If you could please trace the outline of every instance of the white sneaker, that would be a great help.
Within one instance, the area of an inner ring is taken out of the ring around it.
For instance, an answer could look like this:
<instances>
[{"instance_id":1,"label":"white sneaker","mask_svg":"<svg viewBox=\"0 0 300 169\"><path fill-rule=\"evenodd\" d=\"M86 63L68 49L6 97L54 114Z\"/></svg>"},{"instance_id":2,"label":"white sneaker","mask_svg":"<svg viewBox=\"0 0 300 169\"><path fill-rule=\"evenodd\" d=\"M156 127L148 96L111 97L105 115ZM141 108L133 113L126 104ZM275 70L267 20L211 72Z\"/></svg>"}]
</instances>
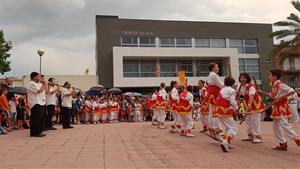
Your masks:
<instances>
[{"instance_id":1,"label":"white sneaker","mask_svg":"<svg viewBox=\"0 0 300 169\"><path fill-rule=\"evenodd\" d=\"M162 126L157 127L160 129L166 129L166 127L161 125Z\"/></svg>"},{"instance_id":2,"label":"white sneaker","mask_svg":"<svg viewBox=\"0 0 300 169\"><path fill-rule=\"evenodd\" d=\"M230 149L234 149L234 146L230 144L228 144L228 148Z\"/></svg>"},{"instance_id":3,"label":"white sneaker","mask_svg":"<svg viewBox=\"0 0 300 169\"><path fill-rule=\"evenodd\" d=\"M221 148L223 152L229 152L229 144L225 141L223 141L220 145Z\"/></svg>"},{"instance_id":4,"label":"white sneaker","mask_svg":"<svg viewBox=\"0 0 300 169\"><path fill-rule=\"evenodd\" d=\"M252 142L252 143L257 144L262 143L262 140L258 138L254 138Z\"/></svg>"},{"instance_id":5,"label":"white sneaker","mask_svg":"<svg viewBox=\"0 0 300 169\"><path fill-rule=\"evenodd\" d=\"M194 137L194 135L190 133L188 133L187 132L186 137Z\"/></svg>"}]
</instances>

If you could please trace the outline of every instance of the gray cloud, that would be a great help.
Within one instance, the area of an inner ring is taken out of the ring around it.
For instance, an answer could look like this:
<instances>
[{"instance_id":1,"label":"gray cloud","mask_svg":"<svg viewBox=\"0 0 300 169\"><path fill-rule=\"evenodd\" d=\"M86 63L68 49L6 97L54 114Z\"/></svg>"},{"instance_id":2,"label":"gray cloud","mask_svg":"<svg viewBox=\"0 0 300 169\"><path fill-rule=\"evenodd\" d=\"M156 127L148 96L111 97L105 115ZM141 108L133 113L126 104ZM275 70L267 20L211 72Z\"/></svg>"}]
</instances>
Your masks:
<instances>
[{"instance_id":1,"label":"gray cloud","mask_svg":"<svg viewBox=\"0 0 300 169\"><path fill-rule=\"evenodd\" d=\"M44 69L44 74L83 74L84 68L90 68L94 74L95 68L94 62L95 54L95 15L117 15L123 18L156 19L190 20L213 21L257 22L265 22L270 23L283 19L293 10L289 1L273 0L272 3L258 0L247 1L239 0L1 0L0 7L0 29L4 29L5 38L12 41L14 45L11 58L13 71L7 74L21 76L30 72L38 69L38 57L35 52L39 48L43 49L47 52L43 58Z\"/></svg>"}]
</instances>

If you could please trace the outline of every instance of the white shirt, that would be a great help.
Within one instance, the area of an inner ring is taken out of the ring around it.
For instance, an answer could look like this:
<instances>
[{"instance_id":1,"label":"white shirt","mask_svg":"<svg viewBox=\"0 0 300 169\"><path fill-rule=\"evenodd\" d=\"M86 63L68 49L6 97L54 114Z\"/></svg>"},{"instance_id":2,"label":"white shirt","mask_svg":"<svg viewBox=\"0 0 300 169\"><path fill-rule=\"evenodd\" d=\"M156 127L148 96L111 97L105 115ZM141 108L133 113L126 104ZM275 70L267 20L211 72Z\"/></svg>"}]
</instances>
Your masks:
<instances>
[{"instance_id":1,"label":"white shirt","mask_svg":"<svg viewBox=\"0 0 300 169\"><path fill-rule=\"evenodd\" d=\"M178 90L174 87L171 91L171 99L177 101L179 100Z\"/></svg>"},{"instance_id":2,"label":"white shirt","mask_svg":"<svg viewBox=\"0 0 300 169\"><path fill-rule=\"evenodd\" d=\"M92 103L88 100L86 100L84 104L86 107L91 108L92 108Z\"/></svg>"},{"instance_id":3,"label":"white shirt","mask_svg":"<svg viewBox=\"0 0 300 169\"><path fill-rule=\"evenodd\" d=\"M62 106L65 107L72 108L72 95L68 96L65 95L70 94L72 93L72 89L63 88L62 87L61 92Z\"/></svg>"},{"instance_id":4,"label":"white shirt","mask_svg":"<svg viewBox=\"0 0 300 169\"><path fill-rule=\"evenodd\" d=\"M14 113L17 112L16 107L16 102L11 100L9 102L10 108L10 112Z\"/></svg>"},{"instance_id":5,"label":"white shirt","mask_svg":"<svg viewBox=\"0 0 300 169\"><path fill-rule=\"evenodd\" d=\"M194 104L193 99L193 94L191 92L187 92L187 94L185 98L183 99L187 101L188 101L190 106L193 107Z\"/></svg>"},{"instance_id":6,"label":"white shirt","mask_svg":"<svg viewBox=\"0 0 300 169\"><path fill-rule=\"evenodd\" d=\"M166 89L161 89L160 88L159 93L158 95L162 97L164 101L165 100L167 99L167 94L165 90Z\"/></svg>"},{"instance_id":7,"label":"white shirt","mask_svg":"<svg viewBox=\"0 0 300 169\"><path fill-rule=\"evenodd\" d=\"M224 84L221 80L219 76L219 75L212 71L209 73L209 75L207 79L207 84L210 85L214 85L220 87L218 88L223 88L224 86Z\"/></svg>"},{"instance_id":8,"label":"white shirt","mask_svg":"<svg viewBox=\"0 0 300 169\"><path fill-rule=\"evenodd\" d=\"M207 89L204 87L202 87L199 91L199 96L202 97L206 97L207 93ZM204 94L204 96L201 95Z\"/></svg>"},{"instance_id":9,"label":"white shirt","mask_svg":"<svg viewBox=\"0 0 300 169\"><path fill-rule=\"evenodd\" d=\"M283 83L279 86L279 88L277 94L275 97L275 99L276 99L290 92L291 92L295 91L290 87L287 85ZM281 81L279 80L275 82L274 85L279 82Z\"/></svg>"},{"instance_id":10,"label":"white shirt","mask_svg":"<svg viewBox=\"0 0 300 169\"><path fill-rule=\"evenodd\" d=\"M92 104L92 108L93 110L97 107L99 107L99 105L95 100Z\"/></svg>"},{"instance_id":11,"label":"white shirt","mask_svg":"<svg viewBox=\"0 0 300 169\"><path fill-rule=\"evenodd\" d=\"M56 93L51 94L51 92L58 90L57 89L56 85L55 87L51 86L49 86L49 92L50 93L46 94L46 105L56 105Z\"/></svg>"},{"instance_id":12,"label":"white shirt","mask_svg":"<svg viewBox=\"0 0 300 169\"><path fill-rule=\"evenodd\" d=\"M32 107L37 104L39 105L43 105L41 106L45 105L45 98L43 94L44 92L45 94L45 89L43 92L39 93L37 91L41 89L42 85L41 83L37 83L33 81L30 81L27 86L27 90L28 102L30 108L32 108Z\"/></svg>"},{"instance_id":13,"label":"white shirt","mask_svg":"<svg viewBox=\"0 0 300 169\"><path fill-rule=\"evenodd\" d=\"M224 99L229 101L231 105L235 110L239 108L238 107L236 100L236 92L232 87L226 86L225 87L221 89L220 93L221 95Z\"/></svg>"},{"instance_id":14,"label":"white shirt","mask_svg":"<svg viewBox=\"0 0 300 169\"><path fill-rule=\"evenodd\" d=\"M249 89L249 95L255 95L256 91L255 87L252 85ZM242 86L239 92L239 94L240 94L244 95L246 91L246 86ZM237 87L238 90L239 88L241 84L240 83ZM248 85L250 84L245 84Z\"/></svg>"},{"instance_id":15,"label":"white shirt","mask_svg":"<svg viewBox=\"0 0 300 169\"><path fill-rule=\"evenodd\" d=\"M157 100L157 96L154 92L151 97L152 102L153 101Z\"/></svg>"}]
</instances>

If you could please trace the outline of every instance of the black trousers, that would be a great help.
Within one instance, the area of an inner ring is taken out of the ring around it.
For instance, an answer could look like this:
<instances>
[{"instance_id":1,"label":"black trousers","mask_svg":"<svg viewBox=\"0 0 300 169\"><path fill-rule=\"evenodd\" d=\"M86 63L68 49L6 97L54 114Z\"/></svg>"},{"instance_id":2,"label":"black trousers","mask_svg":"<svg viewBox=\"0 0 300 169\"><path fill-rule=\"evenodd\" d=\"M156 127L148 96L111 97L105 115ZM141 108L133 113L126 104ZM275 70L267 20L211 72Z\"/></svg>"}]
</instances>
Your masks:
<instances>
[{"instance_id":1,"label":"black trousers","mask_svg":"<svg viewBox=\"0 0 300 169\"><path fill-rule=\"evenodd\" d=\"M46 128L50 128L54 126L53 125L52 120L55 109L55 105L47 105L47 115L46 124Z\"/></svg>"},{"instance_id":2,"label":"black trousers","mask_svg":"<svg viewBox=\"0 0 300 169\"><path fill-rule=\"evenodd\" d=\"M43 127L44 123L43 119L45 116L45 111L46 113L45 106L36 104L30 109L31 113L30 118L30 136L35 136L40 134L41 133L42 133L44 126Z\"/></svg>"},{"instance_id":3,"label":"black trousers","mask_svg":"<svg viewBox=\"0 0 300 169\"><path fill-rule=\"evenodd\" d=\"M70 127L71 111L71 108L65 107L62 106L61 109L61 117L63 129L64 128Z\"/></svg>"}]
</instances>

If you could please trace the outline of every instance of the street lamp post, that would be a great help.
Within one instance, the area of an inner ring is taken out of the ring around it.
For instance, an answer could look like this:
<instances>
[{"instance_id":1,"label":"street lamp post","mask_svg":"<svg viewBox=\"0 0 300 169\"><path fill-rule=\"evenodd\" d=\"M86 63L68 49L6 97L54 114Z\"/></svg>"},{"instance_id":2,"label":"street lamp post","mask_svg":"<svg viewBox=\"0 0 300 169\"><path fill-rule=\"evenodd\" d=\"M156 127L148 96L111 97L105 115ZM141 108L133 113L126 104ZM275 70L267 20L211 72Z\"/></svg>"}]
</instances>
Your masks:
<instances>
[{"instance_id":1,"label":"street lamp post","mask_svg":"<svg viewBox=\"0 0 300 169\"><path fill-rule=\"evenodd\" d=\"M39 72L41 75L42 65L42 56L43 56L45 52L43 50L39 49L38 48L37 53L40 57L40 63Z\"/></svg>"}]
</instances>

